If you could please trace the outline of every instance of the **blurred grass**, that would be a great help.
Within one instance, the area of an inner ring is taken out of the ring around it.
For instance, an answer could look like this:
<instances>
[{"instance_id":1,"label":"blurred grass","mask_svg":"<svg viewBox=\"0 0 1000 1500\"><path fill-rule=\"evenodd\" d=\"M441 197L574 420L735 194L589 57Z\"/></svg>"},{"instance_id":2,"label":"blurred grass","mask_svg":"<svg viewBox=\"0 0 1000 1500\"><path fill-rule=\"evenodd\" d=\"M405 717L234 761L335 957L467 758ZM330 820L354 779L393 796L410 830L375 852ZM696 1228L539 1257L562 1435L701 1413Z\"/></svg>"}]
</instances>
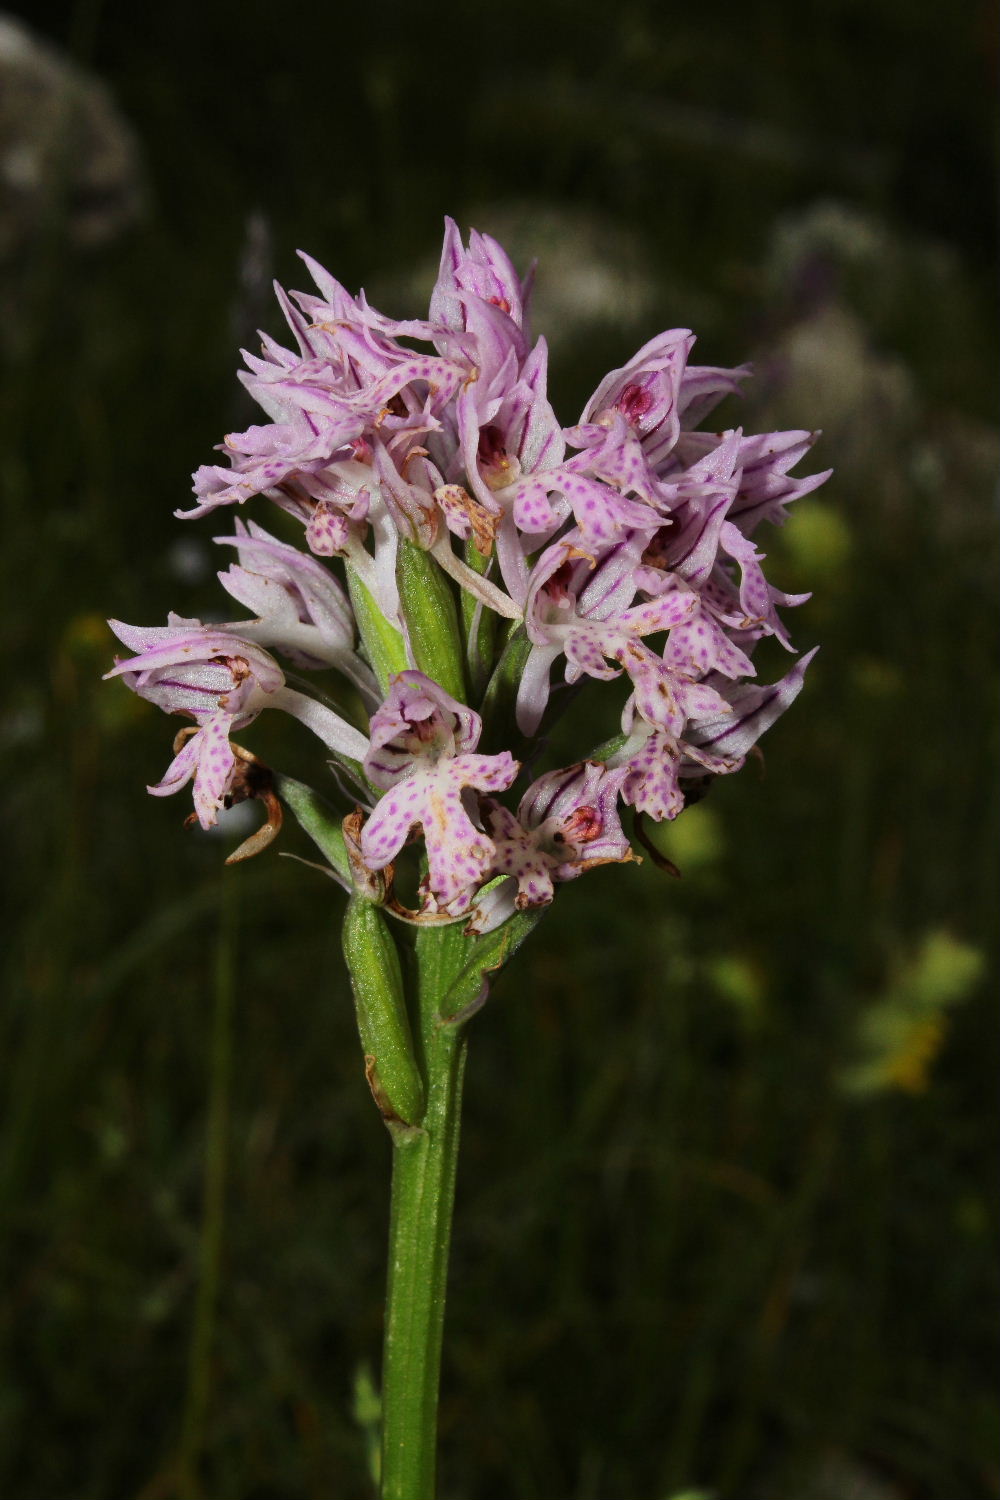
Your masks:
<instances>
[{"instance_id":1,"label":"blurred grass","mask_svg":"<svg viewBox=\"0 0 1000 1500\"><path fill-rule=\"evenodd\" d=\"M339 953L339 895L317 875L272 857L223 872L223 842L181 830L182 807L144 797L167 757L170 725L100 675L112 656L103 616L145 621L219 606L207 559L212 520L185 529L170 516L223 431L246 420L232 377L234 343L263 316L235 291L249 214L266 216L276 273L301 286L292 251L305 245L348 283L394 290L434 259L444 211L484 228L537 224L599 262L608 242L627 260L629 295L557 328L554 398L569 421L600 375L660 327L692 320L708 363L759 355L758 391L732 420L826 426L816 460L839 473L769 547L776 582L816 593L791 621L798 644L823 643L803 698L768 739L766 777L751 766L662 836L684 879L644 867L597 872L566 892L474 1028L443 1401L443 1498L611 1500L702 1488L722 1500L818 1500L825 1464L846 1455L892 1498L974 1500L997 1495L994 1333L982 1310L995 1304L993 1014L978 966L994 952L996 811L993 486L996 388L986 195L966 187L989 168L981 50L991 42L985 6L950 25L930 6L773 3L666 17L656 6L507 8L477 53L458 10L383 7L365 32L308 5L254 13L185 2L136 19L122 6L33 8L56 39L84 38L138 133L147 161L147 214L131 234L87 258L71 248L69 200L3 274L10 317L0 452L5 531L7 934L5 947L1 1492L18 1500L190 1499L176 1477L199 1275L214 986L223 881L240 908L221 1275L211 1336L200 1485L217 1500L366 1495L365 1433L350 1414L379 1345L388 1149L366 1094ZM305 740L262 721L252 743L294 775L312 773ZM914 1064L912 1016L940 1026ZM919 988L941 953L952 979Z\"/></svg>"}]
</instances>

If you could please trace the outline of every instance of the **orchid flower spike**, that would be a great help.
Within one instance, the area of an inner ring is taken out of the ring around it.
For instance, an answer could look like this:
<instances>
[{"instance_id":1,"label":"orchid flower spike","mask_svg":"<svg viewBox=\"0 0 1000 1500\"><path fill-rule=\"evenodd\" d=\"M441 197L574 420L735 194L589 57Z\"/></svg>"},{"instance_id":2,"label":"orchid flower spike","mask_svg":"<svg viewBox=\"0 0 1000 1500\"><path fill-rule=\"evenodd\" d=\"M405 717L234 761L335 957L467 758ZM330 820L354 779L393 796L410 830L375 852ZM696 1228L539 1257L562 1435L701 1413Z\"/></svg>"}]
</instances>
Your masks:
<instances>
[{"instance_id":1,"label":"orchid flower spike","mask_svg":"<svg viewBox=\"0 0 1000 1500\"><path fill-rule=\"evenodd\" d=\"M389 319L305 256L313 290L276 293L289 335L246 354L242 382L262 410L262 421L223 439L220 460L195 472L193 518L225 506L270 505L279 530L240 518L216 541L236 554L218 578L250 617L217 626L171 614L165 627L111 626L132 655L110 670L140 696L191 721L153 794L167 796L193 780L196 819L209 828L236 785L232 730L246 730L264 709L280 708L310 727L323 746L315 780L353 821L336 877L406 920L461 921L480 934L553 901L558 886L595 867L633 858L620 818L623 807L658 821L678 817L694 784L732 773L801 690L811 651L775 683L758 683L753 653L765 636L792 650L784 612L809 596L781 592L766 581L764 535L828 474L793 475L818 435L805 429L761 434L699 425L722 399L738 396L751 371L692 364L695 335L685 327L662 331L598 383L576 423L562 427L548 396L546 341L531 334L530 283L495 239L447 221L438 277L425 318ZM568 766L537 765L569 697L619 693L622 735L600 748L582 730ZM391 895L394 865L410 857L421 901L415 915ZM533 766L531 785L518 785L522 762Z\"/></svg>"}]
</instances>

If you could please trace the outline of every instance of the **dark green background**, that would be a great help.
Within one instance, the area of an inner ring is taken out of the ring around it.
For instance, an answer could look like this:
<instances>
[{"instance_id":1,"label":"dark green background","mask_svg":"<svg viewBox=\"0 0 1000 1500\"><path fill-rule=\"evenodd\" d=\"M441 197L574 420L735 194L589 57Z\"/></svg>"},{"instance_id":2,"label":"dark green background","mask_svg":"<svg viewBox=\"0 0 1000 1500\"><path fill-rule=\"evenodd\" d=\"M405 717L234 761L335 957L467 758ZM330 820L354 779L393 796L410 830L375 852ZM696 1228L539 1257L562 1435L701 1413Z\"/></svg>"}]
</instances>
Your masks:
<instances>
[{"instance_id":1,"label":"dark green background","mask_svg":"<svg viewBox=\"0 0 1000 1500\"><path fill-rule=\"evenodd\" d=\"M280 316L237 276L252 213L269 226L273 274L300 287L299 245L394 312L418 312L444 217L514 236L519 260L539 251L540 316L577 256L623 288L620 307L580 319L556 302L552 394L567 423L604 372L665 326L692 325L705 363L758 359L758 391L728 420L827 428L814 460L839 472L770 547L774 579L815 594L790 620L798 646L823 645L800 701L768 738L766 778L751 766L669 830L680 883L651 867L602 870L560 893L554 909L473 1027L442 1402L443 1500L659 1500L691 1486L728 1500L981 1500L996 1495L995 1019L988 967L995 909L995 349L991 7L852 0L594 4L255 6L181 0L147 13L123 3L14 7L108 82L144 153L145 207L130 231L90 254L74 248L68 185L2 274L8 329L0 470L4 499L6 961L0 1490L10 1500L191 1500L174 1473L188 1389L207 1117L222 887L238 930L224 1255L200 1474L210 1500L352 1500L368 1493L351 1391L362 1362L378 1365L389 1146L365 1088L339 953L340 895L317 875L274 855L223 873L224 842L181 829L185 801L154 802L142 790L164 770L174 725L99 677L113 655L104 616L142 622L225 607L214 581L180 578L176 542L229 528L171 519L222 433L251 419L233 380L236 344ZM306 738L262 720L249 742L289 772L318 779Z\"/></svg>"}]
</instances>

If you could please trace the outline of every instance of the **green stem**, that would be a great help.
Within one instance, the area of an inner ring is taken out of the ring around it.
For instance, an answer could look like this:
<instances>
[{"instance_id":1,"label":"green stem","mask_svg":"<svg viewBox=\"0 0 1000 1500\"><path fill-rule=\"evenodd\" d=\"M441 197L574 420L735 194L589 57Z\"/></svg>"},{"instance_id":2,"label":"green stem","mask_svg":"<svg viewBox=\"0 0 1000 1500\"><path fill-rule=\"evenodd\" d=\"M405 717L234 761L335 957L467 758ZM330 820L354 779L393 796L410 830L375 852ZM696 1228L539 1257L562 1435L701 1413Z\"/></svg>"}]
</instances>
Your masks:
<instances>
[{"instance_id":1,"label":"green stem","mask_svg":"<svg viewBox=\"0 0 1000 1500\"><path fill-rule=\"evenodd\" d=\"M420 1128L395 1129L389 1245L389 1265L382 1381L382 1500L433 1500L435 1487L437 1408L449 1247L458 1148L461 1093L466 1047L458 1026L441 1021L441 1005L462 954L461 935L446 929L422 932L417 941L420 1021L418 1043L427 1089L427 1108Z\"/></svg>"}]
</instances>

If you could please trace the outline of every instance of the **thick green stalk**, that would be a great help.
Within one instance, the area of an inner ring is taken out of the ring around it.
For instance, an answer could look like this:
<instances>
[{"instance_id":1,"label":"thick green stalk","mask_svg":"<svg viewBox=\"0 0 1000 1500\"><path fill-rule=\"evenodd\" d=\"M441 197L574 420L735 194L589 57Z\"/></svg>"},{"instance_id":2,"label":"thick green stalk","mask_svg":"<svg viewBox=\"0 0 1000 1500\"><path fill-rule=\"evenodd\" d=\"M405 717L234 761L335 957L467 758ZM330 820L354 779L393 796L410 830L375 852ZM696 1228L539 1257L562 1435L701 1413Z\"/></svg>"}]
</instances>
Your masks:
<instances>
[{"instance_id":1,"label":"thick green stalk","mask_svg":"<svg viewBox=\"0 0 1000 1500\"><path fill-rule=\"evenodd\" d=\"M382 1378L382 1500L433 1500L435 1489L437 1406L450 1234L458 1148L461 1093L466 1047L458 1026L441 1020L442 1004L463 955L464 941L454 927L421 932L416 945L419 970L419 1047L427 1091L427 1106L420 1130L394 1130L393 1166L385 1336Z\"/></svg>"},{"instance_id":2,"label":"thick green stalk","mask_svg":"<svg viewBox=\"0 0 1000 1500\"><path fill-rule=\"evenodd\" d=\"M382 1378L382 1500L434 1500L438 1392L450 1237L459 1137L461 1093L466 1050L461 1029L486 996L490 979L513 954L538 920L539 912L519 914L487 937L465 938L460 924L419 929L414 946L417 987L414 1021L415 1060L427 1095L422 1119L379 1103L394 1142L385 1333ZM365 963L380 964L387 983L394 967L374 944L345 943L352 974ZM382 1056L384 1073L400 1049L385 1036L372 1034L370 1080ZM361 977L360 988L370 993L379 987ZM394 1088L393 1099L409 1097L408 1091Z\"/></svg>"}]
</instances>

